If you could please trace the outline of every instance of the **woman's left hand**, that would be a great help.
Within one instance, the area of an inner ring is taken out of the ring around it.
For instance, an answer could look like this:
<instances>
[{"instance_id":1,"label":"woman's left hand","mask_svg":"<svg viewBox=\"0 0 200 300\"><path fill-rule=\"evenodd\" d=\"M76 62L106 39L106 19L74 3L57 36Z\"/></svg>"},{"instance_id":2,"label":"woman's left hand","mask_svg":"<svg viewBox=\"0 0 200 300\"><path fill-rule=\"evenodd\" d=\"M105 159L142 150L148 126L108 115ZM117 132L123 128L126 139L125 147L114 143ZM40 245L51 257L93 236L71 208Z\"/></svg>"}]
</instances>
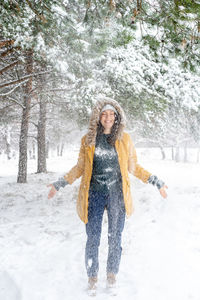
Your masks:
<instances>
[{"instance_id":1,"label":"woman's left hand","mask_svg":"<svg viewBox=\"0 0 200 300\"><path fill-rule=\"evenodd\" d=\"M168 188L169 187L165 185L161 188L160 189L159 191L160 193L163 198L167 198L166 188L167 190Z\"/></svg>"}]
</instances>

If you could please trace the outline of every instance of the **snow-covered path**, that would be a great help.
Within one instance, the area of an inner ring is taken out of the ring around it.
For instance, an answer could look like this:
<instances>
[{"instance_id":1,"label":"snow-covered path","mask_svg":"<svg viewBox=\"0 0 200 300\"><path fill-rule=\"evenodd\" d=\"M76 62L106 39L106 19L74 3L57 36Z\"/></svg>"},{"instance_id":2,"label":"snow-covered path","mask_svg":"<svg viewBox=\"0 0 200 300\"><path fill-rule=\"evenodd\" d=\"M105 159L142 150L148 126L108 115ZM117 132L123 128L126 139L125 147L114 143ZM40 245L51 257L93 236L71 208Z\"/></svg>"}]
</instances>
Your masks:
<instances>
[{"instance_id":1,"label":"snow-covered path","mask_svg":"<svg viewBox=\"0 0 200 300\"><path fill-rule=\"evenodd\" d=\"M0 199L0 300L54 300L89 299L86 292L87 280L84 264L84 250L86 237L84 224L79 220L75 210L79 181L59 192L53 200L47 200L48 190L46 186L74 164L77 154L71 155L66 158L48 161L51 173L38 175L31 173L28 177L28 184L17 184L15 175L16 167L13 162L1 162L0 181L1 194ZM134 215L126 221L123 239L123 252L118 281L118 294L114 299L155 300L200 300L199 284L200 272L200 183L199 175L200 165L191 163L186 164L155 160L149 161L145 158L145 163L141 162L143 166L165 180L169 187L167 200L162 200L156 188L142 183L135 179L131 178L135 210ZM96 299L110 299L105 288L105 277L107 246L107 219L105 214L100 251L100 265L98 293Z\"/></svg>"}]
</instances>

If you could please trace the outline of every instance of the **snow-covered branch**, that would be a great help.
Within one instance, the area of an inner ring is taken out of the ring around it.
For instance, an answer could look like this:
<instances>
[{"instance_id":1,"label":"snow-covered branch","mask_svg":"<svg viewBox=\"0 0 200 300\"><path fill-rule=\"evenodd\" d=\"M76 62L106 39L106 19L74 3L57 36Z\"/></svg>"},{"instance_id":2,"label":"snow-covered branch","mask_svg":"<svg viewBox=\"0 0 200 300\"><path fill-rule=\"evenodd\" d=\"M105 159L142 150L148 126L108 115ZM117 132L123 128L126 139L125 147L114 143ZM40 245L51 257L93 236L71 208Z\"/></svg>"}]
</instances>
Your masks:
<instances>
[{"instance_id":1,"label":"snow-covered branch","mask_svg":"<svg viewBox=\"0 0 200 300\"><path fill-rule=\"evenodd\" d=\"M5 106L2 108L0 108L0 112L1 112L7 109L8 108L13 106L15 104L10 104Z\"/></svg>"},{"instance_id":2,"label":"snow-covered branch","mask_svg":"<svg viewBox=\"0 0 200 300\"><path fill-rule=\"evenodd\" d=\"M2 94L0 94L0 97L6 97L13 93L17 88L21 86L21 83L19 84L12 89L6 93Z\"/></svg>"},{"instance_id":3,"label":"snow-covered branch","mask_svg":"<svg viewBox=\"0 0 200 300\"><path fill-rule=\"evenodd\" d=\"M27 75L19 79L9 82L5 83L1 85L0 84L0 88L2 88L12 85L25 81L32 77L34 77L45 74L52 72L50 71L44 71L46 72L35 73Z\"/></svg>"},{"instance_id":4,"label":"snow-covered branch","mask_svg":"<svg viewBox=\"0 0 200 300\"><path fill-rule=\"evenodd\" d=\"M36 16L37 14L37 16L43 23L47 23L47 21L45 17L35 9L31 3L31 1L27 0L25 0L28 5L30 8L35 14Z\"/></svg>"},{"instance_id":5,"label":"snow-covered branch","mask_svg":"<svg viewBox=\"0 0 200 300\"><path fill-rule=\"evenodd\" d=\"M37 128L38 128L38 124L34 123L36 122L30 121L29 122L35 126Z\"/></svg>"},{"instance_id":6,"label":"snow-covered branch","mask_svg":"<svg viewBox=\"0 0 200 300\"><path fill-rule=\"evenodd\" d=\"M0 72L0 76L2 74L9 69L15 66L15 65L19 63L19 60L15 61L7 66L1 69Z\"/></svg>"},{"instance_id":7,"label":"snow-covered branch","mask_svg":"<svg viewBox=\"0 0 200 300\"><path fill-rule=\"evenodd\" d=\"M25 106L16 100L10 97L8 97L8 100L15 103L16 104L20 106L21 106L24 110Z\"/></svg>"}]
</instances>

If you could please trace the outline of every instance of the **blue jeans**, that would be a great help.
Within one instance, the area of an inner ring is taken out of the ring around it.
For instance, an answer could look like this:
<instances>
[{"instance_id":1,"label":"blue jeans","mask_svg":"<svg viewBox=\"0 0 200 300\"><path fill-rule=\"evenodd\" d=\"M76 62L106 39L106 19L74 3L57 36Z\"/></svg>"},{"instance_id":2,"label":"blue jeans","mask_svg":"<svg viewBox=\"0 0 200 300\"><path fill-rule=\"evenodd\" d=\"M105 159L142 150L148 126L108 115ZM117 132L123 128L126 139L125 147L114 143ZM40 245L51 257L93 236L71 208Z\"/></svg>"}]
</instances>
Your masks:
<instances>
[{"instance_id":1,"label":"blue jeans","mask_svg":"<svg viewBox=\"0 0 200 300\"><path fill-rule=\"evenodd\" d=\"M102 225L103 215L105 208L107 209L108 217L108 245L107 272L110 272L116 274L118 273L121 256L122 249L121 244L121 237L124 226L125 218L125 209L122 191L121 192L121 188L119 192L114 192L110 195L106 193L91 191L89 195L88 222L86 225L87 240L85 254L85 261L88 277L96 277L99 269L98 252L100 241Z\"/></svg>"}]
</instances>

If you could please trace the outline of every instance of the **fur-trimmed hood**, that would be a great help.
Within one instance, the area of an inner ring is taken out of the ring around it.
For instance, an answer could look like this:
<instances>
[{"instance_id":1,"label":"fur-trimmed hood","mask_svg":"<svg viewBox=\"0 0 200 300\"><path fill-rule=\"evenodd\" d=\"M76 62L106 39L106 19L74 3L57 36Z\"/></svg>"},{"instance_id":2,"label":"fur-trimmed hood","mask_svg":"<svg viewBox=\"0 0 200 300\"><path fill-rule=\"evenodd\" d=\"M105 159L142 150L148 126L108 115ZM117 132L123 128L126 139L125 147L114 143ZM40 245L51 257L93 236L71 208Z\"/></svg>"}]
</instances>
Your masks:
<instances>
[{"instance_id":1,"label":"fur-trimmed hood","mask_svg":"<svg viewBox=\"0 0 200 300\"><path fill-rule=\"evenodd\" d=\"M102 100L98 100L94 107L92 111L91 118L90 118L88 131L86 135L86 143L88 146L95 145L96 138L97 132L98 122L99 124L100 114L102 109L106 104L110 104L111 105L116 109L118 113L121 117L121 120L117 134L117 139L121 140L123 133L124 128L126 124L126 122L125 115L123 110L117 101L114 100L109 98L103 98Z\"/></svg>"}]
</instances>

